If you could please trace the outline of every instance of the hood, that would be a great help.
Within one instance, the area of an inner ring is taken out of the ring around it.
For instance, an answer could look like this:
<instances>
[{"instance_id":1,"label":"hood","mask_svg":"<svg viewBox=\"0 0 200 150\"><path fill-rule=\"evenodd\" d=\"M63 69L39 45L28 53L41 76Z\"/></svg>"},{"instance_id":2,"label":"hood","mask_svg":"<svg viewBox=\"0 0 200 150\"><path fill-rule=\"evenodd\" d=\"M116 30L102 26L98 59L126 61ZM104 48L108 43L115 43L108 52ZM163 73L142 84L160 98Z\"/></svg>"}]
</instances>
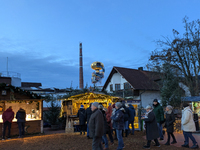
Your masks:
<instances>
[{"instance_id":1,"label":"hood","mask_svg":"<svg viewBox=\"0 0 200 150\"><path fill-rule=\"evenodd\" d=\"M135 109L134 108L132 105L128 107L131 109Z\"/></svg>"},{"instance_id":2,"label":"hood","mask_svg":"<svg viewBox=\"0 0 200 150\"><path fill-rule=\"evenodd\" d=\"M18 113L19 112L23 112L24 114L25 110L23 109L19 109Z\"/></svg>"},{"instance_id":3,"label":"hood","mask_svg":"<svg viewBox=\"0 0 200 150\"><path fill-rule=\"evenodd\" d=\"M125 113L125 109L122 107L117 110L121 110L124 114Z\"/></svg>"},{"instance_id":4,"label":"hood","mask_svg":"<svg viewBox=\"0 0 200 150\"><path fill-rule=\"evenodd\" d=\"M81 111L82 111L86 110L83 108L78 109Z\"/></svg>"},{"instance_id":5,"label":"hood","mask_svg":"<svg viewBox=\"0 0 200 150\"><path fill-rule=\"evenodd\" d=\"M13 109L9 108L5 111L8 112L12 112L12 110Z\"/></svg>"},{"instance_id":6,"label":"hood","mask_svg":"<svg viewBox=\"0 0 200 150\"><path fill-rule=\"evenodd\" d=\"M159 101L155 106L153 103L153 107L156 107L160 105Z\"/></svg>"}]
</instances>

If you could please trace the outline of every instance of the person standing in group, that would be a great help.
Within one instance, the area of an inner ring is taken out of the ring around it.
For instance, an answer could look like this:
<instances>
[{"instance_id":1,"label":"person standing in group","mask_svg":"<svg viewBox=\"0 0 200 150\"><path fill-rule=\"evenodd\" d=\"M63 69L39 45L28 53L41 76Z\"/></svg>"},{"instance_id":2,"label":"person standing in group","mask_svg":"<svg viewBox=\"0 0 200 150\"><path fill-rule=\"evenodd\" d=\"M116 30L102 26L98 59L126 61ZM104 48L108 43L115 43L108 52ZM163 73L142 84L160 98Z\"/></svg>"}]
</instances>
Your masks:
<instances>
[{"instance_id":1,"label":"person standing in group","mask_svg":"<svg viewBox=\"0 0 200 150\"><path fill-rule=\"evenodd\" d=\"M111 145L114 145L114 142L112 134L112 124L111 120L113 119L111 119L112 113L112 107L110 102L107 110L106 113L106 119L109 127L108 134L109 138L111 142Z\"/></svg>"},{"instance_id":2,"label":"person standing in group","mask_svg":"<svg viewBox=\"0 0 200 150\"><path fill-rule=\"evenodd\" d=\"M85 136L85 121L86 123L85 112L84 105L81 105L79 111L78 109L77 117L79 117L79 123L80 131L80 135L82 135L82 131Z\"/></svg>"},{"instance_id":3,"label":"person standing in group","mask_svg":"<svg viewBox=\"0 0 200 150\"><path fill-rule=\"evenodd\" d=\"M14 113L12 109L12 106L10 106L7 110L3 112L2 116L3 122L3 135L2 140L5 140L5 135L6 129L8 126L8 139L10 139L10 132L12 121L14 118Z\"/></svg>"},{"instance_id":4,"label":"person standing in group","mask_svg":"<svg viewBox=\"0 0 200 150\"><path fill-rule=\"evenodd\" d=\"M124 144L122 136L122 130L124 130L124 111L125 111L123 107L122 108L122 104L121 102L117 102L115 105L116 111L114 115L115 116L110 117L112 118L114 123L114 127L116 130L118 142L118 145L117 150L122 150L124 148Z\"/></svg>"},{"instance_id":5,"label":"person standing in group","mask_svg":"<svg viewBox=\"0 0 200 150\"><path fill-rule=\"evenodd\" d=\"M173 133L174 131L174 127L175 117L173 111L173 109L171 105L168 105L166 108L166 116L165 127L167 130L168 139L166 143L164 144L166 145L170 145L170 135L172 136L173 141L171 143L172 144L178 143L177 142Z\"/></svg>"},{"instance_id":6,"label":"person standing in group","mask_svg":"<svg viewBox=\"0 0 200 150\"><path fill-rule=\"evenodd\" d=\"M158 127L160 138L160 140L163 140L164 138L163 133L162 129L163 131L162 123L164 123L164 112L162 107L156 98L155 100L154 98L153 104L154 108L153 111L155 114L156 119Z\"/></svg>"},{"instance_id":7,"label":"person standing in group","mask_svg":"<svg viewBox=\"0 0 200 150\"><path fill-rule=\"evenodd\" d=\"M89 120L89 135L92 139L93 138L92 146L92 150L103 150L103 148L101 143L103 134L104 134L104 120L102 112L99 109L98 111L98 107L99 103L97 102L93 102L91 106L92 114Z\"/></svg>"},{"instance_id":8,"label":"person standing in group","mask_svg":"<svg viewBox=\"0 0 200 150\"><path fill-rule=\"evenodd\" d=\"M189 148L189 137L192 140L193 144L194 145L190 148L194 149L199 148L198 144L192 134L192 132L196 131L195 123L194 122L193 117L193 113L191 109L190 108L189 104L185 103L184 102L183 107L182 113L181 124L182 128L184 137L185 138L185 142L184 145L181 146L184 147Z\"/></svg>"},{"instance_id":9,"label":"person standing in group","mask_svg":"<svg viewBox=\"0 0 200 150\"><path fill-rule=\"evenodd\" d=\"M148 149L150 148L151 140L154 140L155 141L155 145L154 146L160 147L160 145L157 138L159 138L159 135L158 128L155 115L153 111L152 112L152 108L149 104L146 108L146 112L145 116L141 118L141 119L145 121L146 131L146 133L147 145L146 145L142 147Z\"/></svg>"},{"instance_id":10,"label":"person standing in group","mask_svg":"<svg viewBox=\"0 0 200 150\"><path fill-rule=\"evenodd\" d=\"M129 119L129 124L131 124L132 128L132 133L130 134L134 135L134 122L135 114L135 110L132 104L127 105L130 107L128 107L130 116ZM129 126L129 125L128 124L128 126ZM130 132L130 129L129 130Z\"/></svg>"},{"instance_id":11,"label":"person standing in group","mask_svg":"<svg viewBox=\"0 0 200 150\"><path fill-rule=\"evenodd\" d=\"M92 103L90 103L90 106L86 109L85 114L86 119L87 123L87 138L90 139L89 134L89 129L88 125L90 117L92 113L91 107Z\"/></svg>"},{"instance_id":12,"label":"person standing in group","mask_svg":"<svg viewBox=\"0 0 200 150\"><path fill-rule=\"evenodd\" d=\"M19 138L22 138L24 136L25 132L24 130L25 126L26 118L26 114L25 110L20 107L20 108L17 113L16 116L18 126L19 130Z\"/></svg>"},{"instance_id":13,"label":"person standing in group","mask_svg":"<svg viewBox=\"0 0 200 150\"><path fill-rule=\"evenodd\" d=\"M113 104L112 107L111 121L112 127L112 131L114 131L114 136L115 134L114 140L117 140L117 135L115 127L115 123L112 118L112 116L114 116L116 111L115 104Z\"/></svg>"},{"instance_id":14,"label":"person standing in group","mask_svg":"<svg viewBox=\"0 0 200 150\"><path fill-rule=\"evenodd\" d=\"M124 131L125 133L125 137L129 136L128 135L128 131L129 127L128 128L129 123L129 119L130 115L128 107L126 107L125 102L122 102L122 106L124 109L125 110L124 115L124 130L123 129L122 132L122 137L124 135L123 132Z\"/></svg>"},{"instance_id":15,"label":"person standing in group","mask_svg":"<svg viewBox=\"0 0 200 150\"><path fill-rule=\"evenodd\" d=\"M108 133L109 129L108 122L107 124L105 109L102 104L99 104L98 107L98 109L102 112L104 120L104 133L102 137L103 141L103 142L105 145L105 146L104 150L108 150L108 145L109 147L108 142L108 140L106 134Z\"/></svg>"}]
</instances>

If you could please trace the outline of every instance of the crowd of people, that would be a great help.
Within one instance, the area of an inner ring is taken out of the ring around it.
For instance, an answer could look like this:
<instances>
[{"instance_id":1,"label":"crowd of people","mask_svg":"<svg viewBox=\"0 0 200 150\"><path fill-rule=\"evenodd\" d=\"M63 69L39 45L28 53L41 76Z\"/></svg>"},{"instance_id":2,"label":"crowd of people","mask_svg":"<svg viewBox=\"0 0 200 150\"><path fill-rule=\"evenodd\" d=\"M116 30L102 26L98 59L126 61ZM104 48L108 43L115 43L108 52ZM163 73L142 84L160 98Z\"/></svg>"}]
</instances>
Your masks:
<instances>
[{"instance_id":1,"label":"crowd of people","mask_svg":"<svg viewBox=\"0 0 200 150\"><path fill-rule=\"evenodd\" d=\"M117 150L122 150L125 146L124 141L123 143L123 138L128 136L130 134L134 135L134 120L136 113L134 108L132 104L128 104L128 106L122 102L117 102L113 105L109 104L108 108L104 108L102 104L97 102L90 104L90 107L85 110L83 104L78 112L77 116L79 117L80 123L81 126L87 124L87 137L93 139L92 146L92 150L107 150L110 146L114 144L114 140L118 140L118 145ZM146 136L147 144L142 148L148 149L150 148L152 139L155 143L153 146L160 147L159 141L164 140L163 129L165 127L167 134L167 141L164 145L169 145L177 143L174 133L173 135L174 129L175 116L173 111L173 107L169 104L164 110L156 98L155 100L154 98L152 107L149 105L145 107L146 113L141 115L141 118L144 122L144 127L146 131ZM181 126L185 140L182 146L189 148L189 138L192 140L193 144L190 148L194 149L199 148L198 144L192 134L196 129L195 124L193 118L193 113L191 109L189 104L185 103L184 102L183 106L181 122ZM80 134L84 133L85 131L82 126L80 129ZM129 124L133 128L131 129L129 128ZM82 120L84 120L84 124L82 124ZM102 147L104 143L104 148ZM171 137L172 141L170 142Z\"/></svg>"},{"instance_id":2,"label":"crowd of people","mask_svg":"<svg viewBox=\"0 0 200 150\"><path fill-rule=\"evenodd\" d=\"M87 122L87 137L88 139L92 138L93 140L92 145L92 149L95 150L106 150L110 148L108 147L114 145L114 140L118 140L118 150L122 150L125 146L123 141L123 137L128 137L129 133L130 134L134 135L134 125L135 111L134 107L130 103L127 107L125 104L126 103L118 102L112 105L109 102L109 105L106 109L101 103L95 102L94 102L85 110L83 105L81 105L79 110L77 114L77 117L79 117L79 126L80 134L84 133L85 132L84 127ZM102 145L103 144L105 145L104 149ZM131 125L131 129L130 130L129 125Z\"/></svg>"},{"instance_id":3,"label":"crowd of people","mask_svg":"<svg viewBox=\"0 0 200 150\"><path fill-rule=\"evenodd\" d=\"M8 109L7 108L5 112L4 110L2 117L3 121L3 133L2 140L5 140L6 129L8 128L8 130L7 139L11 139L10 133L12 122L14 118L14 113L12 109L12 107L11 105ZM26 117L26 113L24 109L20 108L19 109L17 113L16 112L16 116L19 132L19 137L17 138L21 138L23 137L25 133L24 129L25 127Z\"/></svg>"},{"instance_id":4,"label":"crowd of people","mask_svg":"<svg viewBox=\"0 0 200 150\"><path fill-rule=\"evenodd\" d=\"M134 135L134 120L136 113L134 108L132 104L127 105L123 102L117 102L114 104L109 103L108 108L103 107L103 104L97 102L93 102L85 111L84 105L81 105L78 111L77 116L79 119L80 134L84 136L87 131L87 139L93 139L92 146L92 150L107 150L110 146L114 144L114 140L118 140L118 145L117 150L122 150L125 146L123 141L123 137L128 137L129 133L130 134ZM164 140L163 131L163 127L166 128L167 136L167 141L165 145L175 144L177 141L174 134L173 135L174 129L175 116L173 111L173 107L169 105L165 108L165 111L156 98L153 101L153 106L148 105L145 109L146 113L141 115L141 118L144 122L144 127L146 131L146 136L147 144L142 148L149 149L151 145L151 141L154 140L156 147L160 147L159 140ZM181 129L183 130L184 142L183 147L189 148L189 137L194 144L190 148L194 149L199 148L198 144L194 137L192 133L196 131L196 127L194 122L193 113L189 104L184 102L182 106L183 106L181 122ZM5 111L4 111L2 116L3 122L3 135L2 140L5 140L6 129L8 128L8 134L7 138L10 139L10 131L13 119L14 119L14 113L11 106ZM24 129L26 120L26 113L24 109L20 108L16 115L19 131L19 138L23 137L25 133ZM169 141L172 136L172 142ZM87 129L85 129L86 123L87 125ZM102 144L105 144L104 149ZM131 129L128 127L131 126Z\"/></svg>"}]
</instances>

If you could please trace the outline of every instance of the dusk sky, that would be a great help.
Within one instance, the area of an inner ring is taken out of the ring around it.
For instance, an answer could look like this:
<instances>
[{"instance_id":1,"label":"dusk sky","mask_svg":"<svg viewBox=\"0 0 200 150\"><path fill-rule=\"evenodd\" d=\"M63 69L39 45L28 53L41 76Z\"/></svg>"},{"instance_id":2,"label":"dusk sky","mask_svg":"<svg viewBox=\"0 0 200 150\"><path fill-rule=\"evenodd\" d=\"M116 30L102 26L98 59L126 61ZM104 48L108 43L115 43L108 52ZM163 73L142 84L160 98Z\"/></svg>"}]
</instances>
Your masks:
<instances>
[{"instance_id":1,"label":"dusk sky","mask_svg":"<svg viewBox=\"0 0 200 150\"><path fill-rule=\"evenodd\" d=\"M99 86L104 84L113 66L126 67L136 69L139 67L145 67L152 51L157 48L155 41L162 38L162 36L167 36L173 39L172 29L176 29L182 35L184 30L182 19L186 16L192 21L200 18L200 13L199 9L200 5L200 0L0 0L0 72L7 70L7 56L8 58L8 70L22 74L21 75L22 82L41 82L44 87L68 88L72 85L75 88L79 86L79 43L82 42L83 48L83 63L84 85L88 84L88 86L92 85L91 80L91 75L93 71L89 66L95 61L99 61L103 63L105 67L105 76Z\"/></svg>"}]
</instances>

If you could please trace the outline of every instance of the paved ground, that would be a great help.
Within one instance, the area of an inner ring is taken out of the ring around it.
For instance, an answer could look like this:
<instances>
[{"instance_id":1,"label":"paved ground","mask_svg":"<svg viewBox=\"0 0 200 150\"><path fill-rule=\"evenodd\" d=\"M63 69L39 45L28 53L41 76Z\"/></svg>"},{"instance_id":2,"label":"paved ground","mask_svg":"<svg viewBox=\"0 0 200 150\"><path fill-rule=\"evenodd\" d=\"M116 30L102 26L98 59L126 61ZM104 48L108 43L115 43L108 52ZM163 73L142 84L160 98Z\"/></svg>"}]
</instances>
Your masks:
<instances>
[{"instance_id":1,"label":"paved ground","mask_svg":"<svg viewBox=\"0 0 200 150\"><path fill-rule=\"evenodd\" d=\"M184 138L183 134L179 133L174 133L174 134L176 138L177 142L178 143L174 144L174 146L178 147L182 147L180 146L184 144ZM193 135L198 143L199 147L200 145L200 134L199 133L197 134L193 134ZM164 141L160 141L161 144L165 144L167 141L167 134L165 134L165 136ZM193 144L191 140L189 140L189 145L192 146ZM172 142L172 139L171 140Z\"/></svg>"}]
</instances>

